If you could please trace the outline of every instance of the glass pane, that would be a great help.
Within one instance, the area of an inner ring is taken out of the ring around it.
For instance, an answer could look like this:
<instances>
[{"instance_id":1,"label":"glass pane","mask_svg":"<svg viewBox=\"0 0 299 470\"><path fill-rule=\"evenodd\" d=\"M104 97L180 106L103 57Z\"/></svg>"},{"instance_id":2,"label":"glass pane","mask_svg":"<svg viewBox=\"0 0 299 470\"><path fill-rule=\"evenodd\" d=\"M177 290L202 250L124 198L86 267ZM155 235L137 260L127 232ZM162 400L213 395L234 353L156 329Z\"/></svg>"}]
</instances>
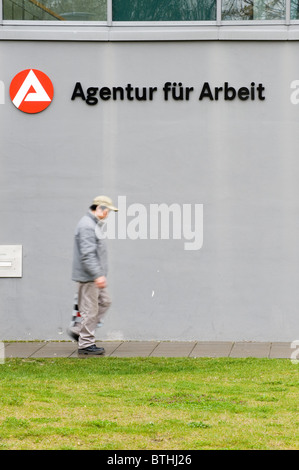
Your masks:
<instances>
[{"instance_id":1,"label":"glass pane","mask_svg":"<svg viewBox=\"0 0 299 470\"><path fill-rule=\"evenodd\" d=\"M299 19L299 0L291 0L291 19L295 20L298 19Z\"/></svg>"},{"instance_id":2,"label":"glass pane","mask_svg":"<svg viewBox=\"0 0 299 470\"><path fill-rule=\"evenodd\" d=\"M222 19L225 20L281 20L285 19L285 0L222 0Z\"/></svg>"},{"instance_id":3,"label":"glass pane","mask_svg":"<svg viewBox=\"0 0 299 470\"><path fill-rule=\"evenodd\" d=\"M3 20L35 20L39 21L43 20L50 21L107 21L107 0L50 0L3 0Z\"/></svg>"},{"instance_id":4,"label":"glass pane","mask_svg":"<svg viewBox=\"0 0 299 470\"><path fill-rule=\"evenodd\" d=\"M113 0L113 20L116 21L216 21L216 0Z\"/></svg>"}]
</instances>

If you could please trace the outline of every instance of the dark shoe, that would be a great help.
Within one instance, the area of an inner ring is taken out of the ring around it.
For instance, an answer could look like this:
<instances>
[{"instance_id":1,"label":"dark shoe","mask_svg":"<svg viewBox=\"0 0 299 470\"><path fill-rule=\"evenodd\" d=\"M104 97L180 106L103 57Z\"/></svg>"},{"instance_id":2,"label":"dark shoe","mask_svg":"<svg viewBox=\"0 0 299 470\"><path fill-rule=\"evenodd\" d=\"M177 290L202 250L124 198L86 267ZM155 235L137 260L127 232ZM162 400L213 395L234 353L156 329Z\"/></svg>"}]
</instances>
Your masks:
<instances>
[{"instance_id":1,"label":"dark shoe","mask_svg":"<svg viewBox=\"0 0 299 470\"><path fill-rule=\"evenodd\" d=\"M78 354L89 355L102 355L105 353L105 349L100 347L97 347L95 344L86 348L78 349Z\"/></svg>"},{"instance_id":2,"label":"dark shoe","mask_svg":"<svg viewBox=\"0 0 299 470\"><path fill-rule=\"evenodd\" d=\"M69 329L67 332L70 337L77 342L78 342L79 337L80 336Z\"/></svg>"}]
</instances>

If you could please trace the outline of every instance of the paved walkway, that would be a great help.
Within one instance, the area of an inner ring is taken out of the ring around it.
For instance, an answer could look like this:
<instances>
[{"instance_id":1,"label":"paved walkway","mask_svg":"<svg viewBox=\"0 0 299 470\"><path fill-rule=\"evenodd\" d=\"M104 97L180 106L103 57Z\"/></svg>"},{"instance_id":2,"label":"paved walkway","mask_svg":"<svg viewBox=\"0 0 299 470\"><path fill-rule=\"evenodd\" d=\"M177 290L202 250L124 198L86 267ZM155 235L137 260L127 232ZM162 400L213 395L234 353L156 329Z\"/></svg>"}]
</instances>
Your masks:
<instances>
[{"instance_id":1,"label":"paved walkway","mask_svg":"<svg viewBox=\"0 0 299 470\"><path fill-rule=\"evenodd\" d=\"M207 342L185 342L151 341L106 341L108 342L97 341L97 346L104 347L106 352L105 356L114 357L210 357L214 358L219 357L242 358L250 357L261 358L291 358L291 354L295 352L291 347L291 343L281 342L219 342L215 341ZM4 358L44 358L67 357L74 358L78 357L77 350L77 343L70 341L61 342L51 341L45 341L41 342L5 342ZM3 350L1 355L3 358Z\"/></svg>"}]
</instances>

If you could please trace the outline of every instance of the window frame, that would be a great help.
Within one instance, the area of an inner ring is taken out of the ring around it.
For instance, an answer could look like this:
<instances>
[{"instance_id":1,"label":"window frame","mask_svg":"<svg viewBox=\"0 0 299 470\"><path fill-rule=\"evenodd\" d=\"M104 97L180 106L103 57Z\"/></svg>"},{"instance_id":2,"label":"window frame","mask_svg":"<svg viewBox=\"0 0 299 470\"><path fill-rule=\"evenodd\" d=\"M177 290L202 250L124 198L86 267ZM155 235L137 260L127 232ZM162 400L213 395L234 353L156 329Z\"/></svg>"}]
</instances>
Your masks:
<instances>
[{"instance_id":1,"label":"window frame","mask_svg":"<svg viewBox=\"0 0 299 470\"><path fill-rule=\"evenodd\" d=\"M158 41L221 40L288 40L299 41L299 18L291 20L291 0L285 0L285 18L281 20L222 20L222 0L216 0L216 21L180 21L176 22L154 21L147 22L133 21L126 22L112 20L112 0L107 0L107 21L68 21L46 20L3 20L3 2L0 0L0 40L55 40L78 41Z\"/></svg>"},{"instance_id":2,"label":"window frame","mask_svg":"<svg viewBox=\"0 0 299 470\"><path fill-rule=\"evenodd\" d=\"M222 0L216 0L216 20L190 21L125 21L113 20L112 0L107 0L107 11L106 20L92 21L69 21L47 20L19 20L3 19L3 0L0 0L0 24L8 26L21 26L19 25L28 26L48 25L59 26L103 26L126 27L140 26L148 27L152 26L154 27L163 26L177 27L181 26L185 27L189 26L192 27L196 26L233 25L239 26L242 25L246 26L251 25L267 25L299 24L299 19L291 20L290 16L291 12L291 0L285 0L285 19L277 20L222 20Z\"/></svg>"}]
</instances>

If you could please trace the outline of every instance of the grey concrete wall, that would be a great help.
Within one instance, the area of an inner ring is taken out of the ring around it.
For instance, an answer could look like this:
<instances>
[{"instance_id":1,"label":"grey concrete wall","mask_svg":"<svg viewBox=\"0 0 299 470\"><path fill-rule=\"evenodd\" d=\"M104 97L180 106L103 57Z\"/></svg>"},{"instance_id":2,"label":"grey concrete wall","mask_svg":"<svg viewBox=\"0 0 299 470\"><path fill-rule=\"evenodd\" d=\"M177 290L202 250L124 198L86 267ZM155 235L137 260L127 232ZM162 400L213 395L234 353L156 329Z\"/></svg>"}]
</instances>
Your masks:
<instances>
[{"instance_id":1,"label":"grey concrete wall","mask_svg":"<svg viewBox=\"0 0 299 470\"><path fill-rule=\"evenodd\" d=\"M102 193L110 195L117 202L120 196L126 197L127 206L138 203L149 209L152 204L203 204L203 247L199 250L184 250L184 240L120 239L108 240L110 265L109 283L113 304L104 326L98 333L98 339L293 341L298 337L299 213L298 158L299 136L299 105L291 104L291 81L299 79L298 42L187 42L112 43L16 42L0 43L0 79L5 85L5 103L0 105L1 141L0 168L0 244L23 244L23 277L18 279L0 278L0 339L67 339L66 329L69 323L75 286L71 279L71 262L74 227L94 197ZM40 69L51 78L55 90L54 101L40 114L25 114L14 107L9 96L9 83L18 72L29 68ZM70 101L74 86L79 81L84 86L154 86L158 88L153 101L102 101L90 107L80 98ZM205 81L213 87L222 87L225 81L237 88L263 83L265 99L225 101L221 94L218 101L197 98ZM194 88L189 101L164 100L162 88L168 80Z\"/></svg>"}]
</instances>

